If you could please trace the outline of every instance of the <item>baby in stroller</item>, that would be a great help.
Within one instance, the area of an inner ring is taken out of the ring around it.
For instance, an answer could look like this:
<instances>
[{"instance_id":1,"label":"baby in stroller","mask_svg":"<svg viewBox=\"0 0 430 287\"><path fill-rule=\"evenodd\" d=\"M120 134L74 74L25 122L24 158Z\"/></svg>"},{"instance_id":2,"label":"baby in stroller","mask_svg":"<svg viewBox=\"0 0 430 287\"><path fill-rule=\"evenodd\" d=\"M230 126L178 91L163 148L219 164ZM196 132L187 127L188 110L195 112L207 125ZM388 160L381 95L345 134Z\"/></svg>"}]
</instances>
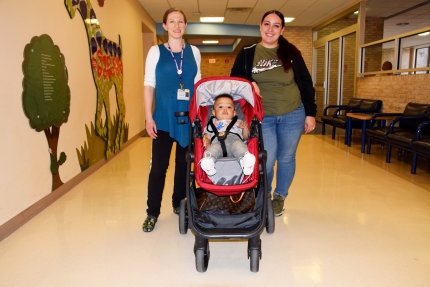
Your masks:
<instances>
[{"instance_id":1,"label":"baby in stroller","mask_svg":"<svg viewBox=\"0 0 430 287\"><path fill-rule=\"evenodd\" d=\"M254 155L250 153L244 140L248 139L249 135L249 129L245 122L237 118L233 97L229 94L224 93L217 96L215 99L212 112L213 116L209 120L204 132L204 145L205 149L204 156L200 161L200 165L207 175L211 176L216 173L215 162L218 158L232 156L238 159L244 175L249 175L253 172L256 159Z\"/></svg>"}]
</instances>

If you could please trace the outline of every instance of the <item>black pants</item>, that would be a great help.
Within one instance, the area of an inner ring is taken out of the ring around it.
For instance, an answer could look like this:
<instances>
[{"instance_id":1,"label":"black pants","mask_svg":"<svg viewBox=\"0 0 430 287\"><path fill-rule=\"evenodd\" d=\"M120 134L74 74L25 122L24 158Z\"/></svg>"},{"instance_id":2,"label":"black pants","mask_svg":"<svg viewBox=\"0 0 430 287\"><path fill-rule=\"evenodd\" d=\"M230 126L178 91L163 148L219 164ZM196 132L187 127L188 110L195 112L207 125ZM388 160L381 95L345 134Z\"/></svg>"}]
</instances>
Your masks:
<instances>
[{"instance_id":1,"label":"black pants","mask_svg":"<svg viewBox=\"0 0 430 287\"><path fill-rule=\"evenodd\" d=\"M157 138L152 141L152 160L151 169L149 174L147 208L147 214L155 217L159 217L163 191L164 190L166 174L169 164L169 160L173 144L176 141L170 137L169 133L162 131L157 131ZM176 145L175 164L174 181L174 185L172 199L172 206L175 207L179 206L181 200L186 197L186 168L187 170L186 154L187 148L184 148L177 144Z\"/></svg>"}]
</instances>

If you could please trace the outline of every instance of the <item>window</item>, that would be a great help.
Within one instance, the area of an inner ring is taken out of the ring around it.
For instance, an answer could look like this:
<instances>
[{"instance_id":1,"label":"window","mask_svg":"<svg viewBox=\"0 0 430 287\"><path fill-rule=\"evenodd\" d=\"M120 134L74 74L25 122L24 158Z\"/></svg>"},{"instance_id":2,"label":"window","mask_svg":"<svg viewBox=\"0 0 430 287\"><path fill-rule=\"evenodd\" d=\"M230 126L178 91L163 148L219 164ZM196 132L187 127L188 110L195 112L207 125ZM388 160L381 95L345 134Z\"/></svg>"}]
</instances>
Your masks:
<instances>
[{"instance_id":1,"label":"window","mask_svg":"<svg viewBox=\"0 0 430 287\"><path fill-rule=\"evenodd\" d=\"M430 46L426 46L428 47L424 47L415 49L415 55L414 68L422 68L429 67L430 65L429 55L430 53ZM427 73L429 73L429 71L416 71L416 74Z\"/></svg>"},{"instance_id":2,"label":"window","mask_svg":"<svg viewBox=\"0 0 430 287\"><path fill-rule=\"evenodd\" d=\"M383 73L406 74L414 74L429 73L430 69L429 59L430 53L430 27L429 27L381 40L366 44L361 46L361 63L360 72L362 75ZM386 62L390 62L392 69L387 72L382 68Z\"/></svg>"},{"instance_id":3,"label":"window","mask_svg":"<svg viewBox=\"0 0 430 287\"><path fill-rule=\"evenodd\" d=\"M385 4L380 1L366 1L366 12L364 40L365 44L361 46L360 57L360 63L359 74L364 75L385 74L389 73L400 74L412 74L429 73L430 69L429 61L430 33L430 1L426 1L418 4L410 2L401 1L392 3L390 9L386 9ZM408 7L406 3L410 3Z\"/></svg>"},{"instance_id":4,"label":"window","mask_svg":"<svg viewBox=\"0 0 430 287\"><path fill-rule=\"evenodd\" d=\"M362 48L362 58L361 73L370 73L379 71L383 70L384 63L390 63L392 68L388 70L394 69L394 65L396 57L395 54L395 40L389 40L385 42L384 41L380 41L376 43L368 45Z\"/></svg>"}]
</instances>

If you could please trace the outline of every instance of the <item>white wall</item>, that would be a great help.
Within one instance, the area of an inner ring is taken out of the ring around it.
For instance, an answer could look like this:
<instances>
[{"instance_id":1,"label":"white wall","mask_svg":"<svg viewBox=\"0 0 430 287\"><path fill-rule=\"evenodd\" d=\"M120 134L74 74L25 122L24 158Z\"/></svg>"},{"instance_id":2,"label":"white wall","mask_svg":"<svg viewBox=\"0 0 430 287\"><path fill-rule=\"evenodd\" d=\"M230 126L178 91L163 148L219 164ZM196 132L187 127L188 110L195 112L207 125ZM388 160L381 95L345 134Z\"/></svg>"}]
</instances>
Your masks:
<instances>
[{"instance_id":1,"label":"white wall","mask_svg":"<svg viewBox=\"0 0 430 287\"><path fill-rule=\"evenodd\" d=\"M65 58L68 70L71 95L70 115L68 121L61 126L58 148L58 154L63 151L67 154L67 160L60 168L61 181L66 182L80 173L76 150L82 146L86 140L85 126L94 121L96 102L96 92L92 76L89 59L89 51L85 27L78 12L74 19L70 19L63 0L36 0L30 1L0 0L0 33L1 37L0 48L0 168L0 225L7 221L51 192L52 183L47 141L43 132L37 132L31 128L22 108L22 65L24 48L30 41L32 37L47 33L59 47ZM142 22L154 32L155 25L136 0L106 0L103 8L99 7L96 0L91 0L105 36L116 42L121 34L123 53L124 77L124 97L126 105L126 121L129 125L129 139L144 130L143 92L144 54L142 42Z\"/></svg>"}]
</instances>

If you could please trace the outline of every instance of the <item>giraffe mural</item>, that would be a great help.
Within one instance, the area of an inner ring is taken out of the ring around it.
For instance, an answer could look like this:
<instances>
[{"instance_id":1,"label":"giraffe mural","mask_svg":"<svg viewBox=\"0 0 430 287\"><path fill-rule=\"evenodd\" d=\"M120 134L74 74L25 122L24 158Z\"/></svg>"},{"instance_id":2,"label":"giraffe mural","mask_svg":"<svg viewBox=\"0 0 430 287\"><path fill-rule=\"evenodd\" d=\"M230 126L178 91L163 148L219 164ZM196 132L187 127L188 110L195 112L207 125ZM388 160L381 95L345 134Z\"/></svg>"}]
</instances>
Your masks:
<instances>
[{"instance_id":1,"label":"giraffe mural","mask_svg":"<svg viewBox=\"0 0 430 287\"><path fill-rule=\"evenodd\" d=\"M121 38L117 44L104 36L94 10L93 9L90 0L65 0L64 2L70 16L73 19L77 10L81 15L85 25L89 44L92 72L97 92L97 104L95 120L95 131L106 142L106 158L108 158L114 153L120 150L124 135L125 117L125 104L123 94L123 76L122 53ZM117 124L113 124L110 110L109 91L115 86L117 109ZM102 116L103 109L105 114L105 123Z\"/></svg>"}]
</instances>

